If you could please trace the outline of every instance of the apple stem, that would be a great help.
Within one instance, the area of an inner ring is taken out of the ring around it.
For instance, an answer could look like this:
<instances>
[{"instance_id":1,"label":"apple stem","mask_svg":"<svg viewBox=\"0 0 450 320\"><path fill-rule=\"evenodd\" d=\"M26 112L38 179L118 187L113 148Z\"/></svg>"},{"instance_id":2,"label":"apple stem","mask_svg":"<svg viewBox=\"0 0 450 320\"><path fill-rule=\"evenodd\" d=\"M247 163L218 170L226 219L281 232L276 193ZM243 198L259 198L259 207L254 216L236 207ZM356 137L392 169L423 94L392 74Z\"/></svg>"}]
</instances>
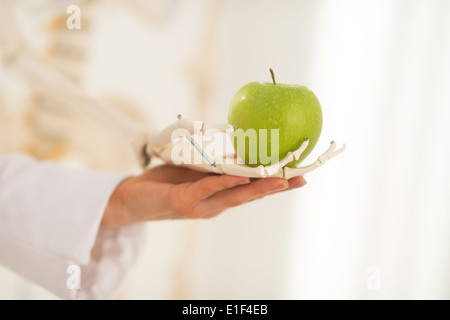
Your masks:
<instances>
[{"instance_id":1,"label":"apple stem","mask_svg":"<svg viewBox=\"0 0 450 320\"><path fill-rule=\"evenodd\" d=\"M274 85L276 85L275 76L273 71L271 67L269 70L271 74L272 80Z\"/></svg>"}]
</instances>

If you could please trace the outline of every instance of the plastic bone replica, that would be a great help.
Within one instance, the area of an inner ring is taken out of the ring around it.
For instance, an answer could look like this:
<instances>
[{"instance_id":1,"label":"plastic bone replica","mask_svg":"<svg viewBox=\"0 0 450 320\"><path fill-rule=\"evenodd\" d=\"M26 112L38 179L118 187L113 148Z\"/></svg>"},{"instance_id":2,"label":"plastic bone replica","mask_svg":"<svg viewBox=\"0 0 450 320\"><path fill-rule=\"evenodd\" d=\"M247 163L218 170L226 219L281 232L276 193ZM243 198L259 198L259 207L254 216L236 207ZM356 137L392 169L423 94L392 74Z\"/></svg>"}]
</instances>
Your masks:
<instances>
[{"instance_id":1,"label":"plastic bone replica","mask_svg":"<svg viewBox=\"0 0 450 320\"><path fill-rule=\"evenodd\" d=\"M199 121L194 121L187 119L182 119L179 114L177 121L158 133L151 135L147 143L146 150L147 155L159 157L168 163L185 166L197 170L217 173L259 178L274 177L283 177L288 179L297 176L301 176L319 167L328 160L345 150L345 145L336 150L336 143L333 141L325 152L312 164L302 167L289 168L285 166L290 162L298 159L307 147L309 142L307 138L304 140L298 149L288 153L284 159L277 163L267 166L260 165L256 167L252 167L239 162L235 153L227 154L219 153L213 158L206 150L222 150L222 146L218 148L212 144L218 139L211 139L215 136L223 135L222 139L227 139L226 135L236 129L232 126L228 124L216 124ZM194 153L199 154L203 161L191 161L196 158ZM188 156L184 155L185 162L180 155L180 151L186 152L188 149Z\"/></svg>"},{"instance_id":2,"label":"plastic bone replica","mask_svg":"<svg viewBox=\"0 0 450 320\"><path fill-rule=\"evenodd\" d=\"M14 22L9 14L8 5L12 3L7 1L2 3L3 7L0 22L0 45L3 52L3 63L6 68L14 69L33 87L49 96L61 107L71 111L78 115L102 125L112 133L118 133L132 149L143 170L149 165L151 157L161 158L164 162L188 167L200 171L260 178L271 177L280 177L289 178L303 175L319 167L325 162L343 151L346 146L336 149L336 144L332 141L329 148L313 163L304 167L294 168L285 167L289 162L300 157L309 144L308 140L303 141L299 148L288 153L286 157L279 162L268 166L251 167L239 162L234 152L227 154L216 152L209 154L209 150L216 150L212 137L220 135L229 141L226 135L236 129L228 124L215 124L199 121L184 119L179 116L175 122L161 131L149 135L147 131L137 124L125 118L124 116L86 94L65 75L51 66L44 63L24 46L19 36L14 33ZM189 148L189 160L198 155L203 161L183 161L177 157L179 151Z\"/></svg>"}]
</instances>

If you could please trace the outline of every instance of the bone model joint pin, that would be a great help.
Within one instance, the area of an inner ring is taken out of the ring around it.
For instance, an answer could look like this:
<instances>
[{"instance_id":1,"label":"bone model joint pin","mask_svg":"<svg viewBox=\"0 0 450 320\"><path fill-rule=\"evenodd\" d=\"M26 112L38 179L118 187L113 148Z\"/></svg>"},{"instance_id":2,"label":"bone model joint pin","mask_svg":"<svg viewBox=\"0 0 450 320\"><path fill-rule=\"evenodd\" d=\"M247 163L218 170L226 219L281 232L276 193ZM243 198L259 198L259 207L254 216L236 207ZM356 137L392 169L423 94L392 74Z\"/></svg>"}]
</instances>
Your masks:
<instances>
[{"instance_id":1,"label":"bone model joint pin","mask_svg":"<svg viewBox=\"0 0 450 320\"><path fill-rule=\"evenodd\" d=\"M216 167L215 161L211 159L211 158L195 141L191 136L185 136L186 138L194 147L202 156L207 162L210 165ZM177 117L180 120L182 118L181 114L178 114Z\"/></svg>"}]
</instances>

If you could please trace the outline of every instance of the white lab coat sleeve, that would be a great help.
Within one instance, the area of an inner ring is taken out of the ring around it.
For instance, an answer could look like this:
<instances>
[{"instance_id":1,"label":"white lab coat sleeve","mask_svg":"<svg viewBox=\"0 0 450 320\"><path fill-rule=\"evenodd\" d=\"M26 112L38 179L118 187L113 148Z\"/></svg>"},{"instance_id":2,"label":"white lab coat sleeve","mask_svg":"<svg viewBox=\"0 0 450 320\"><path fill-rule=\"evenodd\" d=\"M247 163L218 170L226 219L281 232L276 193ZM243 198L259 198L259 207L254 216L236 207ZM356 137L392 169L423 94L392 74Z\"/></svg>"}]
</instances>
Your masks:
<instances>
[{"instance_id":1,"label":"white lab coat sleeve","mask_svg":"<svg viewBox=\"0 0 450 320\"><path fill-rule=\"evenodd\" d=\"M28 156L21 154L12 154L0 158L0 263L32 281L44 287L62 298L93 299L108 299L116 297L128 272L136 260L144 241L145 225L139 224L115 229L99 228L104 211L112 192L126 176L115 174L76 170L63 167L47 161L39 162Z\"/></svg>"}]
</instances>

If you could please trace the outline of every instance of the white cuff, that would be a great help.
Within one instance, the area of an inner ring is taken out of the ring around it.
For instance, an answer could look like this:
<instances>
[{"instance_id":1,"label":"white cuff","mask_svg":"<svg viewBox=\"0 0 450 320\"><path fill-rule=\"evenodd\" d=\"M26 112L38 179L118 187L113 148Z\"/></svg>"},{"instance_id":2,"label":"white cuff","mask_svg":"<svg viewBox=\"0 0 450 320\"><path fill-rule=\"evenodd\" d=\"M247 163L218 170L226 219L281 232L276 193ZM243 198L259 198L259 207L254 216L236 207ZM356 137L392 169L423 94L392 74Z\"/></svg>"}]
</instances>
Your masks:
<instances>
[{"instance_id":1,"label":"white cuff","mask_svg":"<svg viewBox=\"0 0 450 320\"><path fill-rule=\"evenodd\" d=\"M68 169L49 162L38 162L27 156L21 155L11 155L0 159L0 262L13 270L64 298L113 298L117 293L127 272L136 259L143 242L144 225L138 225L115 229L98 229L105 209L114 188L126 177L122 175ZM69 290L67 280L71 275L66 272L69 265L81 266L81 290Z\"/></svg>"}]
</instances>

